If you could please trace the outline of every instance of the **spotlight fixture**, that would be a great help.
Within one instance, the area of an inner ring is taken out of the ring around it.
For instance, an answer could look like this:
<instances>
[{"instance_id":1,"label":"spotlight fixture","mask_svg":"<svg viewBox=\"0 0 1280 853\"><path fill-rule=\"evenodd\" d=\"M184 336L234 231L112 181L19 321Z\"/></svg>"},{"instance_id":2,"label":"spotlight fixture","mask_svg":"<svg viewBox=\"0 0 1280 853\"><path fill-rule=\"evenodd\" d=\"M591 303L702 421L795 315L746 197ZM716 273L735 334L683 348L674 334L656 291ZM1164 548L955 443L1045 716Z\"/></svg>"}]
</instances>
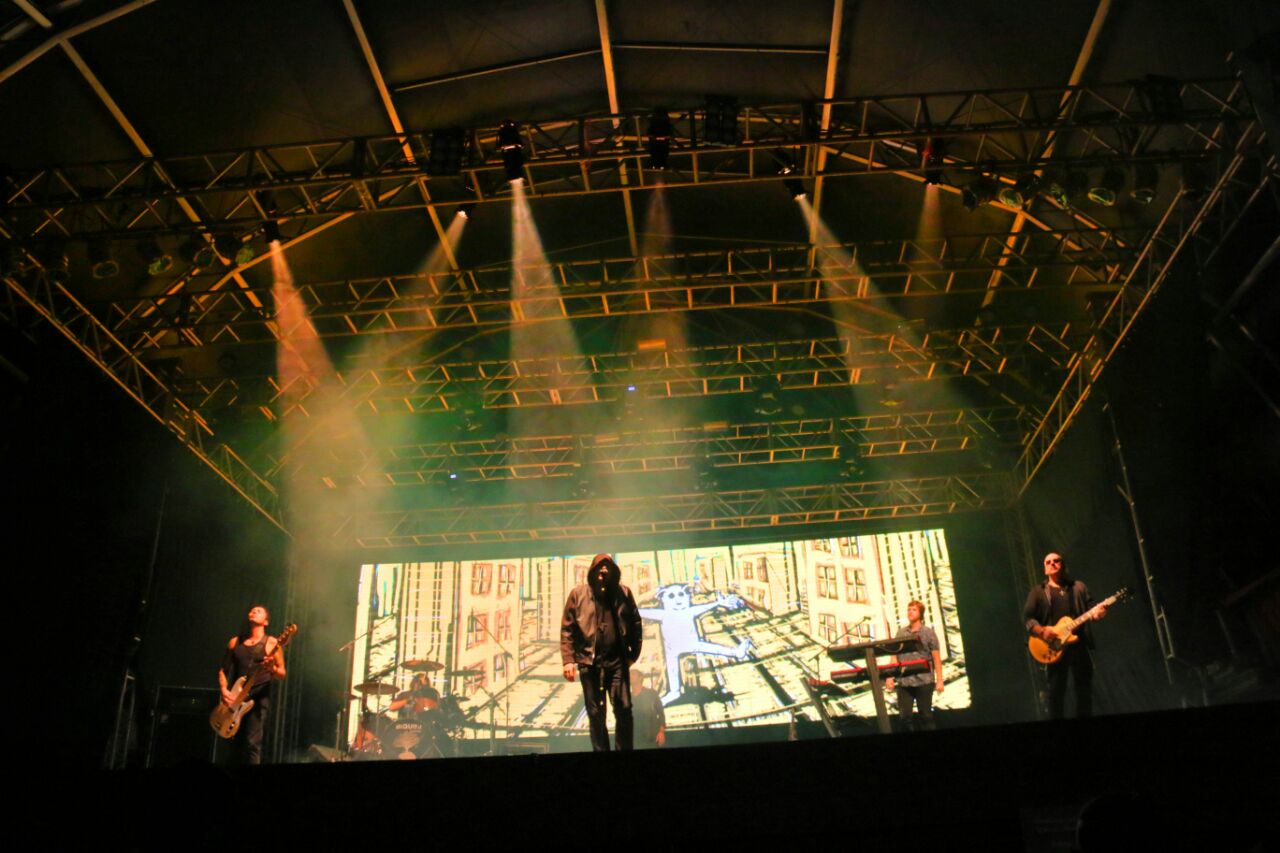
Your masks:
<instances>
[{"instance_id":1,"label":"spotlight fixture","mask_svg":"<svg viewBox=\"0 0 1280 853\"><path fill-rule=\"evenodd\" d=\"M524 178L524 148L519 127L514 122L507 120L500 125L498 131L498 145L501 152L506 176L509 182Z\"/></svg>"},{"instance_id":2,"label":"spotlight fixture","mask_svg":"<svg viewBox=\"0 0 1280 853\"><path fill-rule=\"evenodd\" d=\"M990 175L983 174L962 190L962 202L965 208L972 211L981 205L986 204L994 199L998 190L996 181Z\"/></svg>"},{"instance_id":3,"label":"spotlight fixture","mask_svg":"<svg viewBox=\"0 0 1280 853\"><path fill-rule=\"evenodd\" d=\"M776 376L769 374L755 383L758 397L751 409L754 413L763 417L772 417L781 413L783 408L778 398L782 386Z\"/></svg>"},{"instance_id":4,"label":"spotlight fixture","mask_svg":"<svg viewBox=\"0 0 1280 853\"><path fill-rule=\"evenodd\" d=\"M465 220L469 220L476 206L474 202L468 202L459 206L456 214Z\"/></svg>"},{"instance_id":5,"label":"spotlight fixture","mask_svg":"<svg viewBox=\"0 0 1280 853\"><path fill-rule=\"evenodd\" d=\"M712 456L708 453L695 458L693 464L697 481L697 488L702 491L716 491L720 485L720 478Z\"/></svg>"},{"instance_id":6,"label":"spotlight fixture","mask_svg":"<svg viewBox=\"0 0 1280 853\"><path fill-rule=\"evenodd\" d=\"M267 219L263 221L263 235L268 245L275 243L283 243L283 238L279 226L279 222L274 219Z\"/></svg>"},{"instance_id":7,"label":"spotlight fixture","mask_svg":"<svg viewBox=\"0 0 1280 853\"><path fill-rule=\"evenodd\" d=\"M836 457L840 463L839 478L847 480L857 480L863 477L866 472L865 457L859 445L852 437L842 436L836 447Z\"/></svg>"},{"instance_id":8,"label":"spotlight fixture","mask_svg":"<svg viewBox=\"0 0 1280 853\"><path fill-rule=\"evenodd\" d=\"M1026 199L1016 185L1002 185L998 192L997 197L1000 203L1009 207L1020 208L1025 204Z\"/></svg>"},{"instance_id":9,"label":"spotlight fixture","mask_svg":"<svg viewBox=\"0 0 1280 853\"><path fill-rule=\"evenodd\" d=\"M243 242L235 252L234 263L238 266L243 266L252 262L257 255L257 249L249 242Z\"/></svg>"},{"instance_id":10,"label":"spotlight fixture","mask_svg":"<svg viewBox=\"0 0 1280 853\"><path fill-rule=\"evenodd\" d=\"M596 488L585 465L580 465L573 479L573 491L576 496L581 499L588 500L596 496Z\"/></svg>"},{"instance_id":11,"label":"spotlight fixture","mask_svg":"<svg viewBox=\"0 0 1280 853\"><path fill-rule=\"evenodd\" d=\"M1034 174L1025 174L1011 186L1000 187L1000 203L1012 207L1026 207L1039 189L1039 179Z\"/></svg>"},{"instance_id":12,"label":"spotlight fixture","mask_svg":"<svg viewBox=\"0 0 1280 853\"><path fill-rule=\"evenodd\" d=\"M1100 180L1088 189L1087 198L1096 204L1109 207L1114 206L1125 183L1125 172L1116 165L1109 165L1104 169Z\"/></svg>"},{"instance_id":13,"label":"spotlight fixture","mask_svg":"<svg viewBox=\"0 0 1280 853\"><path fill-rule=\"evenodd\" d=\"M727 146L737 146L741 140L738 125L739 108L737 98L730 96L707 95L705 103L704 128L704 140L709 143Z\"/></svg>"},{"instance_id":14,"label":"spotlight fixture","mask_svg":"<svg viewBox=\"0 0 1280 853\"><path fill-rule=\"evenodd\" d=\"M926 185L940 185L943 181L943 172L942 168L945 161L945 145L941 139L929 138L924 143L921 149L921 165Z\"/></svg>"},{"instance_id":15,"label":"spotlight fixture","mask_svg":"<svg viewBox=\"0 0 1280 853\"><path fill-rule=\"evenodd\" d=\"M173 267L173 259L171 255L161 249L154 238L146 238L138 244L137 249L140 256L146 265L149 275L159 275L167 272Z\"/></svg>"},{"instance_id":16,"label":"spotlight fixture","mask_svg":"<svg viewBox=\"0 0 1280 853\"><path fill-rule=\"evenodd\" d=\"M91 240L88 246L88 257L90 262L92 276L98 280L112 278L118 275L120 270L119 263L112 257L110 245L104 240Z\"/></svg>"},{"instance_id":17,"label":"spotlight fixture","mask_svg":"<svg viewBox=\"0 0 1280 853\"><path fill-rule=\"evenodd\" d=\"M193 235L183 242L180 248L181 255L197 268L203 268L212 264L217 259L213 248L208 241L197 235Z\"/></svg>"},{"instance_id":18,"label":"spotlight fixture","mask_svg":"<svg viewBox=\"0 0 1280 853\"><path fill-rule=\"evenodd\" d=\"M242 243L236 236L228 233L215 235L213 246L218 255L227 260L235 260L242 247Z\"/></svg>"},{"instance_id":19,"label":"spotlight fixture","mask_svg":"<svg viewBox=\"0 0 1280 853\"><path fill-rule=\"evenodd\" d=\"M460 174L466 153L468 139L465 130L460 127L451 127L435 130L430 135L430 147L426 164L426 173L431 176L452 176Z\"/></svg>"},{"instance_id":20,"label":"spotlight fixture","mask_svg":"<svg viewBox=\"0 0 1280 853\"><path fill-rule=\"evenodd\" d=\"M1071 198L1083 185L1080 180L1083 176L1074 171L1055 170L1046 174L1042 181L1042 187L1045 193L1060 207L1065 210L1073 209Z\"/></svg>"},{"instance_id":21,"label":"spotlight fixture","mask_svg":"<svg viewBox=\"0 0 1280 853\"><path fill-rule=\"evenodd\" d=\"M1158 172L1156 166L1151 163L1141 163L1135 167L1133 185L1129 195L1135 202L1142 205L1148 205L1155 199L1158 183Z\"/></svg>"},{"instance_id":22,"label":"spotlight fixture","mask_svg":"<svg viewBox=\"0 0 1280 853\"><path fill-rule=\"evenodd\" d=\"M796 166L790 158L783 155L782 165L777 174L784 176L783 184L794 199L798 201L806 197L807 192L802 180L796 176L797 172Z\"/></svg>"},{"instance_id":23,"label":"spotlight fixture","mask_svg":"<svg viewBox=\"0 0 1280 853\"><path fill-rule=\"evenodd\" d=\"M878 401L882 406L889 408L899 408L905 401L896 384L892 382L886 382L883 386L880 398Z\"/></svg>"},{"instance_id":24,"label":"spotlight fixture","mask_svg":"<svg viewBox=\"0 0 1280 853\"><path fill-rule=\"evenodd\" d=\"M663 170L667 167L673 130L667 109L663 107L654 108L649 121L647 150L649 154L651 168L658 170Z\"/></svg>"}]
</instances>

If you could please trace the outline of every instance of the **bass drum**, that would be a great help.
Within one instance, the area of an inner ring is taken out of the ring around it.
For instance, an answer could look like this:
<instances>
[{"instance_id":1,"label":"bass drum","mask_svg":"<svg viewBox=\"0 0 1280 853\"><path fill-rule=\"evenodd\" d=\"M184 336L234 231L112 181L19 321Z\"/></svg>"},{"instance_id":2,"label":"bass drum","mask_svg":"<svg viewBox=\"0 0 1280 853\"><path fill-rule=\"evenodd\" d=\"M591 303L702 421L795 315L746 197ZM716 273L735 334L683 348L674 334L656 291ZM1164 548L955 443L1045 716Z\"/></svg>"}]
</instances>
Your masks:
<instances>
[{"instance_id":1,"label":"bass drum","mask_svg":"<svg viewBox=\"0 0 1280 853\"><path fill-rule=\"evenodd\" d=\"M389 748L385 756L392 759L407 760L413 760L423 756L425 746L424 729L424 723L411 720L399 720L392 724L388 739Z\"/></svg>"}]
</instances>

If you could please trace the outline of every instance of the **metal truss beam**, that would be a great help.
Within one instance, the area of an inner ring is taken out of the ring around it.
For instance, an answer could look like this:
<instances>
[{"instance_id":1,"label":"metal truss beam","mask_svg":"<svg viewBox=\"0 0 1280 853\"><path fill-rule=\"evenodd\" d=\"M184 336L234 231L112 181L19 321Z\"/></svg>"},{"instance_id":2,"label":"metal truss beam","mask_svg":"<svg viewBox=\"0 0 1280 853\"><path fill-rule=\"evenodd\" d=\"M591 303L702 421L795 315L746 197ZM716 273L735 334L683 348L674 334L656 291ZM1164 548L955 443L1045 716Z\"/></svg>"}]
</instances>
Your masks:
<instances>
[{"instance_id":1,"label":"metal truss beam","mask_svg":"<svg viewBox=\"0 0 1280 853\"><path fill-rule=\"evenodd\" d=\"M434 361L337 371L335 379L338 398L363 414L397 414L439 412L458 408L464 400L479 399L487 409L588 404L620 399L631 385L641 399L704 397L751 392L766 376L775 379L783 390L814 389L883 383L931 382L960 377L991 377L1035 363L1063 370L1076 358L1090 330L1083 324L1053 329L1034 324L1026 326L927 332L918 343L908 335L895 333L708 345L672 351L630 351L588 355L448 362ZM310 399L322 389L316 380L304 376L285 386L272 377L219 377L174 377L179 396L193 408L208 414L231 406L258 405L269 419L294 414L306 415Z\"/></svg>"},{"instance_id":2,"label":"metal truss beam","mask_svg":"<svg viewBox=\"0 0 1280 853\"><path fill-rule=\"evenodd\" d=\"M157 0L133 0L52 35L26 54L0 71L0 84L6 81L51 50L83 34L147 6ZM31 15L38 24L47 30L52 27L52 22L47 19L41 20L44 16ZM22 3L24 10L32 4Z\"/></svg>"},{"instance_id":3,"label":"metal truss beam","mask_svg":"<svg viewBox=\"0 0 1280 853\"><path fill-rule=\"evenodd\" d=\"M530 436L504 439L461 437L451 440L391 446L367 452L335 448L332 454L335 470L350 472L343 477L316 470L313 474L327 477L333 486L416 486L447 483L451 471L466 480L485 481L677 471L708 464L718 468L837 460L852 447L865 460L907 455L968 450L985 441L1016 444L1032 427L1031 413L1020 407L1004 406L857 416L622 430L616 432ZM273 478L294 466L282 458L270 473Z\"/></svg>"},{"instance_id":4,"label":"metal truss beam","mask_svg":"<svg viewBox=\"0 0 1280 853\"><path fill-rule=\"evenodd\" d=\"M1234 151L1213 185L1197 203L1185 188L1166 210L1152 238L1148 241L1081 351L1081 356L1070 367L1063 384L1024 449L1015 469L1018 493L1022 494L1052 453L1087 400L1101 373L1123 344L1141 314L1157 293L1189 246L1195 247L1203 239L1216 250L1215 238L1231 232L1255 200L1280 183L1280 168L1274 155L1267 155L1261 126L1255 119L1233 129ZM1261 167L1253 180L1244 179L1246 163L1251 161Z\"/></svg>"},{"instance_id":5,"label":"metal truss beam","mask_svg":"<svg viewBox=\"0 0 1280 853\"><path fill-rule=\"evenodd\" d=\"M1003 473L985 473L976 475L920 478L845 484L691 494L509 504L479 507L446 507L351 515L334 534L354 541L366 548L520 542L768 528L779 526L913 518L1006 507L1010 500L1009 477Z\"/></svg>"},{"instance_id":6,"label":"metal truss beam","mask_svg":"<svg viewBox=\"0 0 1280 853\"><path fill-rule=\"evenodd\" d=\"M214 433L205 419L175 395L168 381L144 363L104 326L63 286L42 273L25 276L6 276L3 280L9 295L8 306L11 313L24 303L55 327L131 397L248 502L281 530L285 531L276 490L229 446L216 440Z\"/></svg>"},{"instance_id":7,"label":"metal truss beam","mask_svg":"<svg viewBox=\"0 0 1280 853\"><path fill-rule=\"evenodd\" d=\"M1115 291L1111 278L1133 261L1146 229L1079 230L1030 232L1009 245L1005 233L966 235L943 238L872 241L826 246L782 246L533 264L498 265L464 271L298 284L318 334L325 337L489 327L556 317L581 319L668 312L811 305L824 302L961 297L983 292L982 277L1000 266L1009 284L1042 292L1066 288L1080 292ZM110 327L140 351L166 346L176 329L196 345L257 343L275 341L275 328L259 306L270 303L268 287L255 290L186 290L177 302L171 294L124 297L96 307Z\"/></svg>"},{"instance_id":8,"label":"metal truss beam","mask_svg":"<svg viewBox=\"0 0 1280 853\"><path fill-rule=\"evenodd\" d=\"M822 174L828 177L887 173L921 174L920 145L929 137L948 137L948 168L993 170L1014 174L1041 168L1143 160L1162 162L1205 156L1206 148L1218 150L1239 124L1252 120L1252 109L1241 86L1229 78L1177 83L1178 111L1155 109L1150 85L1142 83L853 98L744 108L742 143L735 146L714 145L702 137L703 112L695 109L673 116L675 135L664 183L668 186L777 180L777 155L817 147L832 153ZM438 178L425 174L430 135L421 132L287 144L187 156L150 157L96 164L73 164L21 171L7 180L3 188L6 227L21 240L39 235L57 219L58 230L74 235L256 227L267 207L294 221L508 197L495 126L470 130L472 161L459 177ZM646 184L645 112L524 124L528 191L537 197L618 191ZM439 182L443 191L427 202L420 189ZM196 206L204 225L192 223L183 206ZM1041 156L1050 138L1056 140L1053 159ZM816 111L831 118L825 129L814 118ZM623 183L624 167L634 169L634 182Z\"/></svg>"},{"instance_id":9,"label":"metal truss beam","mask_svg":"<svg viewBox=\"0 0 1280 853\"><path fill-rule=\"evenodd\" d=\"M380 98L393 130L398 134L403 134L403 126L360 17L352 0L343 0L343 4ZM425 183L418 182L418 190L449 267L456 270L458 266L453 249L435 206L431 202L431 198ZM405 140L401 146L407 162L412 163L416 160L412 148Z\"/></svg>"}]
</instances>

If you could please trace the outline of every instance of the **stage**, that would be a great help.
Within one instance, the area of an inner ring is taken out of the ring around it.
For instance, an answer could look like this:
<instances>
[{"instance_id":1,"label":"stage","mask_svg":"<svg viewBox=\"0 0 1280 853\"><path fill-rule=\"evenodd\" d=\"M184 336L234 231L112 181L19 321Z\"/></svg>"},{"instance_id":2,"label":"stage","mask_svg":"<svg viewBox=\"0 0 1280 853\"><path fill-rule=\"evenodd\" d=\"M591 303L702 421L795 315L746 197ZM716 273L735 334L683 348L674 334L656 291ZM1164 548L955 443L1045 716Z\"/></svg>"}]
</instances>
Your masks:
<instances>
[{"instance_id":1,"label":"stage","mask_svg":"<svg viewBox=\"0 0 1280 853\"><path fill-rule=\"evenodd\" d=\"M1278 776L1274 702L1057 722L947 729L932 732L607 754L573 753L425 761L286 765L224 769L196 762L164 770L99 773L79 777L73 812L98 826L125 827L127 837L144 849L196 849L240 838L296 849L307 843L333 850L339 843L375 848L444 843L489 849L533 845L584 847L603 840L655 849L820 842L973 844L981 849L1068 850L1081 805L1102 796L1091 812L1106 837L1155 849L1255 849L1270 812ZM68 822L64 799L46 825L52 847L84 826L81 818Z\"/></svg>"}]
</instances>

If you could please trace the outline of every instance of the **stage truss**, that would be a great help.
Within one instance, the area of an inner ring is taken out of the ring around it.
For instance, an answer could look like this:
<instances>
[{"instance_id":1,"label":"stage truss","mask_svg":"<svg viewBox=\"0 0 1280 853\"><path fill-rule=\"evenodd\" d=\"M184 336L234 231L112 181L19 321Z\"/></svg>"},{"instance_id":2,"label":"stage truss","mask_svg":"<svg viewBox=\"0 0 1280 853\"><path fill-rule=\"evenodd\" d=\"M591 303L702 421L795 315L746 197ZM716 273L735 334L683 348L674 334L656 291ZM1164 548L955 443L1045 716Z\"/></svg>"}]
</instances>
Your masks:
<instances>
[{"instance_id":1,"label":"stage truss","mask_svg":"<svg viewBox=\"0 0 1280 853\"><path fill-rule=\"evenodd\" d=\"M813 183L890 174L917 188L927 170L921 156L930 140L944 140L950 193L982 172L1010 185L1020 176L1147 163L1159 168L1166 191L1138 222L1106 210L1082 212L1041 193L1011 214L1015 226L971 234L826 245L816 243L463 269L445 245L450 269L418 275L297 283L317 333L327 339L481 334L540 323L567 323L587 337L620 317L677 313L715 332L688 344L515 359L411 347L389 360L340 362L334 376L286 385L239 354L277 345L282 335L268 289L251 285L242 267L187 271L122 297L95 299L89 282L52 275L36 261L42 240L187 234L249 240L264 218L279 219L288 249L351 217L423 208L437 225L463 202L508 203L495 126L466 129L468 154L457 175L428 175L432 135L414 132L115 162L66 164L5 175L2 226L33 268L5 275L4 316L21 329L36 316L51 324L266 517L283 529L282 484L295 478L324 484L340 508L330 531L336 541L380 548L657 534L934 515L1007 506L1039 472L1136 322L1178 263L1201 263L1260 198L1275 205L1277 167L1241 83L1227 78L826 100L740 109L737 139L708 140L703 110L676 112L666 187L716 187L778 181L781 163ZM648 112L524 123L525 175L531 198L635 192L653 180L646 156ZM308 462L233 437L244 427L312 417L317 394L371 423L408 416L463 419L430 440L394 440ZM555 477L564 481L824 462L826 483L754 488L702 478L698 486L526 502L492 499L493 491L448 488L450 472L480 485ZM753 400L765 393L813 400L843 385L883 398L880 412L742 411L689 427L647 426L636 405L716 397ZM614 406L625 413L615 429L508 436L485 426L487 413L573 406ZM846 306L867 307L856 330L795 335L761 316L827 317ZM894 389L977 388L986 403L906 405ZM849 472L849 457L868 462L911 459L913 466ZM1034 299L1034 310L1001 312L997 294Z\"/></svg>"}]
</instances>

